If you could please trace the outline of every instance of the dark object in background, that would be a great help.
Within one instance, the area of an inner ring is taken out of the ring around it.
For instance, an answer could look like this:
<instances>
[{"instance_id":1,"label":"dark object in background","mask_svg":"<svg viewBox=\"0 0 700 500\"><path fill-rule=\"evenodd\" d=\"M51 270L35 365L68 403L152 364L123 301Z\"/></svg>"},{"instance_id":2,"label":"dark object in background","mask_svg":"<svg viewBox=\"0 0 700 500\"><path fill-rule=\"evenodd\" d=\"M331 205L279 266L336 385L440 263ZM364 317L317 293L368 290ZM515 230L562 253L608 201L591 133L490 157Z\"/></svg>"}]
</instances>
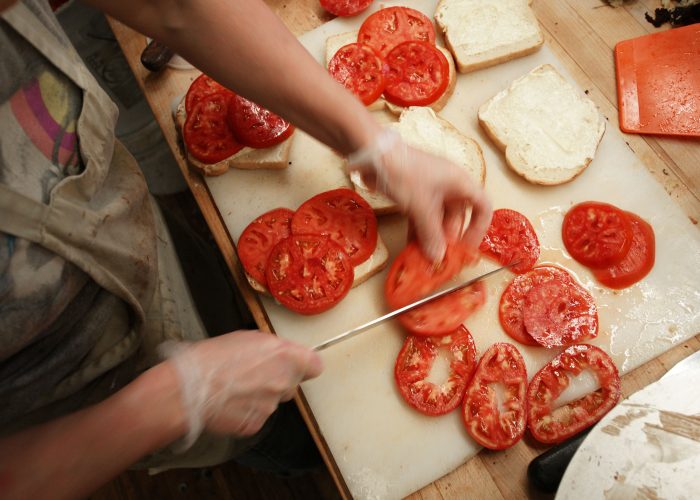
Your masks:
<instances>
[{"instance_id":1,"label":"dark object in background","mask_svg":"<svg viewBox=\"0 0 700 500\"><path fill-rule=\"evenodd\" d=\"M140 59L143 66L150 71L157 72L163 69L173 56L174 52L162 43L152 40L146 47L141 54L141 58Z\"/></svg>"},{"instance_id":2,"label":"dark object in background","mask_svg":"<svg viewBox=\"0 0 700 500\"><path fill-rule=\"evenodd\" d=\"M645 13L645 19L657 28L666 23L670 23L672 27L677 27L684 26L700 22L700 3L683 7L679 6L672 9L662 8L655 9L653 18L649 13Z\"/></svg>"},{"instance_id":3,"label":"dark object in background","mask_svg":"<svg viewBox=\"0 0 700 500\"><path fill-rule=\"evenodd\" d=\"M590 428L553 447L533 460L528 467L527 475L530 482L540 491L547 493L555 493L572 458L591 429Z\"/></svg>"}]
</instances>

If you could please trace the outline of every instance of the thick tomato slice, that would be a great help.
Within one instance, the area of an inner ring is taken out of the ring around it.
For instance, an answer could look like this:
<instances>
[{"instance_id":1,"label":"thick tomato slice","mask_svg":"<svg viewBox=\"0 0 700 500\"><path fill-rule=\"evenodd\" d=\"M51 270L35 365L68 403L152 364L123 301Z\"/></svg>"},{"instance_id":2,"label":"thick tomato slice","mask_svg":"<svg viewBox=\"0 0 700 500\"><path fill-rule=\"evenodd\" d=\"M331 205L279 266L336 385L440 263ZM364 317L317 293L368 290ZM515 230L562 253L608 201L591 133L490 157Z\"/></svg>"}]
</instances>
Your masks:
<instances>
[{"instance_id":1,"label":"thick tomato slice","mask_svg":"<svg viewBox=\"0 0 700 500\"><path fill-rule=\"evenodd\" d=\"M373 0L320 0L320 4L325 10L334 15L346 17L349 16L354 16L367 9Z\"/></svg>"},{"instance_id":2,"label":"thick tomato slice","mask_svg":"<svg viewBox=\"0 0 700 500\"><path fill-rule=\"evenodd\" d=\"M409 41L397 45L386 57L387 73L384 94L387 101L400 106L424 106L434 103L445 91L449 82L449 64L443 53L433 45L425 42Z\"/></svg>"},{"instance_id":3,"label":"thick tomato slice","mask_svg":"<svg viewBox=\"0 0 700 500\"><path fill-rule=\"evenodd\" d=\"M354 275L352 264L343 249L327 237L319 235L293 235L281 241L272 249L266 267L266 279L268 288L275 299L290 310L306 315L316 314L327 310L334 306L345 296L352 286Z\"/></svg>"},{"instance_id":4,"label":"thick tomato slice","mask_svg":"<svg viewBox=\"0 0 700 500\"><path fill-rule=\"evenodd\" d=\"M492 450L500 450L511 447L522 438L526 425L526 404L527 376L525 364L522 356L514 345L507 343L494 343L484 354L480 360L475 373L467 388L463 403L462 416L468 434L481 445ZM493 388L497 384L502 387L503 400L499 401L498 392Z\"/></svg>"},{"instance_id":5,"label":"thick tomato slice","mask_svg":"<svg viewBox=\"0 0 700 500\"><path fill-rule=\"evenodd\" d=\"M383 68L384 63L382 58L369 46L358 43L353 43L341 47L329 62L329 71L333 78L359 97L366 106L372 103L383 93L385 83Z\"/></svg>"},{"instance_id":6,"label":"thick tomato slice","mask_svg":"<svg viewBox=\"0 0 700 500\"><path fill-rule=\"evenodd\" d=\"M283 239L287 238L291 233L291 222L294 212L286 208L278 208L261 215L249 224L242 233L237 244L238 255L245 270L250 276L261 284L266 285L265 271L268 258L273 247Z\"/></svg>"},{"instance_id":7,"label":"thick tomato slice","mask_svg":"<svg viewBox=\"0 0 700 500\"><path fill-rule=\"evenodd\" d=\"M528 387L528 426L534 438L543 443L558 443L593 425L615 406L621 396L620 380L616 366L608 355L596 346L581 344L569 347L540 370L533 378ZM601 388L559 408L553 407L556 400L569 385L569 376L578 376L585 369L593 370Z\"/></svg>"},{"instance_id":8,"label":"thick tomato slice","mask_svg":"<svg viewBox=\"0 0 700 500\"><path fill-rule=\"evenodd\" d=\"M192 82L187 92L185 100L185 109L187 114L191 113L197 103L204 97L216 93L222 93L231 94L231 92L223 86L218 83L205 74L202 74Z\"/></svg>"},{"instance_id":9,"label":"thick tomato slice","mask_svg":"<svg viewBox=\"0 0 700 500\"><path fill-rule=\"evenodd\" d=\"M230 104L231 96L225 93L214 93L201 98L188 115L184 126L183 137L187 151L198 160L204 163L213 164L228 158L242 149L243 145L237 142L230 129L227 118L228 108Z\"/></svg>"},{"instance_id":10,"label":"thick tomato slice","mask_svg":"<svg viewBox=\"0 0 700 500\"><path fill-rule=\"evenodd\" d=\"M251 101L237 95L233 99L230 109L229 120L235 137L244 145L255 148L268 148L280 143L287 139L294 132L294 127L277 115Z\"/></svg>"},{"instance_id":11,"label":"thick tomato slice","mask_svg":"<svg viewBox=\"0 0 700 500\"><path fill-rule=\"evenodd\" d=\"M358 194L354 191L346 188L341 188L318 194L305 202L298 208L292 220L292 233L297 234L320 234L328 236L345 250L350 259L351 265L356 266L368 259L375 250L377 242L377 221L374 212L367 202Z\"/></svg>"},{"instance_id":12,"label":"thick tomato slice","mask_svg":"<svg viewBox=\"0 0 700 500\"><path fill-rule=\"evenodd\" d=\"M406 41L422 41L435 45L435 31L431 20L424 14L411 8L398 6L381 9L368 17L363 23L359 30L358 41L371 47L384 57L397 45Z\"/></svg>"},{"instance_id":13,"label":"thick tomato slice","mask_svg":"<svg viewBox=\"0 0 700 500\"><path fill-rule=\"evenodd\" d=\"M628 251L632 241L632 229L630 221L625 212L609 204L597 202L585 202L574 206L567 213L562 224L562 236L565 247L574 259L590 268L603 268L619 263Z\"/></svg>"},{"instance_id":14,"label":"thick tomato slice","mask_svg":"<svg viewBox=\"0 0 700 500\"><path fill-rule=\"evenodd\" d=\"M596 305L590 293L573 281L567 282L553 280L535 286L526 294L523 309L523 323L528 334L539 344L547 348L565 346L596 337L598 330L598 317Z\"/></svg>"},{"instance_id":15,"label":"thick tomato slice","mask_svg":"<svg viewBox=\"0 0 700 500\"><path fill-rule=\"evenodd\" d=\"M632 243L627 253L619 263L606 268L594 269L593 273L598 281L609 288L618 289L629 287L644 278L653 268L655 261L655 236L652 226L633 213L627 212L628 217L632 225Z\"/></svg>"},{"instance_id":16,"label":"thick tomato slice","mask_svg":"<svg viewBox=\"0 0 700 500\"><path fill-rule=\"evenodd\" d=\"M534 229L528 219L523 215L516 211L508 209L499 209L494 211L491 223L484 238L479 247L481 252L502 265L506 265L516 261L521 262L511 268L512 271L519 274L529 271L536 263L540 253L540 245Z\"/></svg>"},{"instance_id":17,"label":"thick tomato slice","mask_svg":"<svg viewBox=\"0 0 700 500\"><path fill-rule=\"evenodd\" d=\"M394 371L396 383L402 396L408 404L420 412L430 416L442 415L450 412L460 405L466 388L476 366L476 350L472 336L465 327L461 326L446 337L425 337L407 336L397 358ZM436 358L444 351L448 351L450 370L449 378L440 385L427 381L431 369Z\"/></svg>"},{"instance_id":18,"label":"thick tomato slice","mask_svg":"<svg viewBox=\"0 0 700 500\"><path fill-rule=\"evenodd\" d=\"M573 277L563 269L553 266L541 265L526 273L515 277L502 294L499 305L499 320L504 330L511 338L525 345L537 346L539 345L526 330L523 320L523 310L525 303L525 298L529 291L541 284L551 281L574 283Z\"/></svg>"}]
</instances>

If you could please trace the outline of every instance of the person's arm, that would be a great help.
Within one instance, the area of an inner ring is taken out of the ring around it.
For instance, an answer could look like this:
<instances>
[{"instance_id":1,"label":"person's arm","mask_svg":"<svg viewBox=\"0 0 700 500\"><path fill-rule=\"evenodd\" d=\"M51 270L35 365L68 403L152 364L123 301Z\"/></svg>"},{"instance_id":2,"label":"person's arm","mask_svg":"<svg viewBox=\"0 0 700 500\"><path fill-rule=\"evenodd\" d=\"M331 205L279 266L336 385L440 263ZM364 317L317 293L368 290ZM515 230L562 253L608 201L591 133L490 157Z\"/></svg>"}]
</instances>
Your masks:
<instances>
[{"instance_id":1,"label":"person's arm","mask_svg":"<svg viewBox=\"0 0 700 500\"><path fill-rule=\"evenodd\" d=\"M251 435L258 431L280 401L291 399L300 381L318 375L321 370L320 358L307 349L269 334L258 332L237 332L199 342L183 349L179 360L163 362L148 371L111 397L96 405L72 414L0 439L0 498L6 500L36 498L83 498L144 456L159 449L185 435L194 421L211 431L229 435ZM205 401L207 405L192 404L192 399ZM190 397L182 397L186 386L190 389Z\"/></svg>"}]
</instances>

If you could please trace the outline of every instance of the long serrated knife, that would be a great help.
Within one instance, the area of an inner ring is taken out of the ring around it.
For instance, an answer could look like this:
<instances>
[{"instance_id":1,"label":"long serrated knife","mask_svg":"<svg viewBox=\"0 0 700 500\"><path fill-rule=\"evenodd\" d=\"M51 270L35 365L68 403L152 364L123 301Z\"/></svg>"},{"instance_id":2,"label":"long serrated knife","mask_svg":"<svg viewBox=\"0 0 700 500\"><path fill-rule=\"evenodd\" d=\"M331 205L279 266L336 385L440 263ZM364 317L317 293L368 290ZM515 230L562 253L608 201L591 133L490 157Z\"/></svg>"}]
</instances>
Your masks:
<instances>
[{"instance_id":1,"label":"long serrated knife","mask_svg":"<svg viewBox=\"0 0 700 500\"><path fill-rule=\"evenodd\" d=\"M484 274L438 292L412 303L390 312L380 317L363 324L348 331L344 332L313 347L313 351L320 351L349 338L374 327L384 322L408 311L467 287L492 275L518 264L518 260L500 268L495 269Z\"/></svg>"}]
</instances>

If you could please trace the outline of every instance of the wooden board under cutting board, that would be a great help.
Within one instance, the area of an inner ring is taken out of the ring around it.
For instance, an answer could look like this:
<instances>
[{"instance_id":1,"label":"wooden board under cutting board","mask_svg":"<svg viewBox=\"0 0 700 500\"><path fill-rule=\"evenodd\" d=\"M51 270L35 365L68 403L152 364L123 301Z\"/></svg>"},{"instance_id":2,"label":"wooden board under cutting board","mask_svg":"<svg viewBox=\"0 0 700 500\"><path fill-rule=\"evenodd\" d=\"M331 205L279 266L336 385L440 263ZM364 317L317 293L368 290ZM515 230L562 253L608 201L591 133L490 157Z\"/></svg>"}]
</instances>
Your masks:
<instances>
[{"instance_id":1,"label":"wooden board under cutting board","mask_svg":"<svg viewBox=\"0 0 700 500\"><path fill-rule=\"evenodd\" d=\"M500 152L479 129L476 114L479 105L538 64L550 63L575 83L547 46L536 54L460 77L454 94L440 115L481 144L487 165L486 189L496 207L508 207L523 212L532 222L542 245L541 262L556 262L571 270L594 296L599 307L600 335L593 343L609 351L623 374L700 331L700 234L633 153L617 130L608 126L596 156L589 168L571 183L556 187L541 187L528 184L509 171ZM396 324L386 324L324 351L325 372L317 379L303 384L303 392L349 489L356 498L401 498L455 469L480 450L463 429L458 411L438 419L420 415L403 402L393 384L393 365L405 335ZM590 272L572 260L564 250L560 235L562 216L572 204L586 200L602 200L639 214L654 226L657 242L657 263L645 281L619 293L597 285ZM206 183L234 241L253 217L278 206L293 208L317 192L349 184L342 170L342 162L329 149L298 131L291 152L291 165L284 171L230 171L221 177L207 178ZM385 271L352 291L336 308L315 317L302 317L286 310L267 297L262 301L276 334L310 346L386 312L382 293ZM505 274L487 281L488 301L484 308L466 322L481 353L493 342L510 340L501 329L497 319L497 302L511 275ZM375 3L371 10L355 19L336 19L299 38L317 60L324 61L325 40L329 35L357 30L366 15L380 6ZM405 243L405 221L399 215L380 219L380 231L394 257ZM518 345L525 358L530 376L558 352ZM432 18L436 1L420 0L409 3ZM590 378L573 382L569 397L589 390ZM483 272L496 266L484 260L475 268L464 272L465 276Z\"/></svg>"}]
</instances>

